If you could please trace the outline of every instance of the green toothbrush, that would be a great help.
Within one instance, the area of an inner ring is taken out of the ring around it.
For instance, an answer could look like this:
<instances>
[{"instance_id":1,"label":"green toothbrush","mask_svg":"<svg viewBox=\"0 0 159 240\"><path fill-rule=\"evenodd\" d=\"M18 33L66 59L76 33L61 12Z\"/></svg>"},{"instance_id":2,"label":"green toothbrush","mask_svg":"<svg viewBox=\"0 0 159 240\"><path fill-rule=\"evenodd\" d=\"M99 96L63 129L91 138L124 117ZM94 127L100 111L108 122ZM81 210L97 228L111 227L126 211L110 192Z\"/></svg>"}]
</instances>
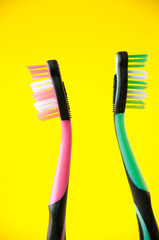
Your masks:
<instances>
[{"instance_id":1,"label":"green toothbrush","mask_svg":"<svg viewBox=\"0 0 159 240\"><path fill-rule=\"evenodd\" d=\"M140 236L140 240L159 240L159 233L156 221L152 210L151 203L150 194L146 184L142 175L139 168L133 153L128 139L125 127L124 119L125 115L125 108L132 108L143 109L145 108L145 104L143 100L146 98L146 92L144 91L147 87L147 84L145 80L148 77L146 72L140 69L145 68L145 64L148 59L148 54L136 55L130 55L126 52L118 52L116 56L116 72L114 78L113 110L114 114L114 119L116 134L124 165L133 197L139 228Z\"/></svg>"}]
</instances>

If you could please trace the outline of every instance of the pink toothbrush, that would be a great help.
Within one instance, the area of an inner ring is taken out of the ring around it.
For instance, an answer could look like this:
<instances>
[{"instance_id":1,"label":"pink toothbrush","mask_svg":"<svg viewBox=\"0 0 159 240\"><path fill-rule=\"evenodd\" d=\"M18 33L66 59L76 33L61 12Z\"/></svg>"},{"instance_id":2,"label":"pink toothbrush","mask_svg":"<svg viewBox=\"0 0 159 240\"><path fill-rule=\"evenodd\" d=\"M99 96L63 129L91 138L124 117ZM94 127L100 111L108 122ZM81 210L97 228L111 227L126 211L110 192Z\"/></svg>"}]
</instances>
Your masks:
<instances>
[{"instance_id":1,"label":"pink toothbrush","mask_svg":"<svg viewBox=\"0 0 159 240\"><path fill-rule=\"evenodd\" d=\"M49 225L48 229L47 240L66 240L65 227L65 216L66 210L67 192L68 186L70 165L71 153L72 137L70 115L69 105L67 99L67 95L65 89L64 84L61 79L59 68L56 60L49 60L46 65L42 65L30 66L28 68L34 80L39 80L34 82L30 85L33 90L33 98L37 101L34 105L39 112L37 115L39 119L43 121L51 118L60 117L61 123L61 129L62 133L60 151L56 172L50 198L49 205ZM44 78L46 80L40 80Z\"/></svg>"}]
</instances>

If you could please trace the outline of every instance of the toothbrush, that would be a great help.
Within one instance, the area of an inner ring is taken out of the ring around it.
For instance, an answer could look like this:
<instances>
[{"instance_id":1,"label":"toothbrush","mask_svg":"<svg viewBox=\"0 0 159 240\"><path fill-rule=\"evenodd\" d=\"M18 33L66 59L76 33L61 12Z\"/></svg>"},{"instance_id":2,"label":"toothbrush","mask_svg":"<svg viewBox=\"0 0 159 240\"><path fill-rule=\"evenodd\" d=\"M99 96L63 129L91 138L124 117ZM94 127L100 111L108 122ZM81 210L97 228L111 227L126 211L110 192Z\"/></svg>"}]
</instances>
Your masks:
<instances>
[{"instance_id":1,"label":"toothbrush","mask_svg":"<svg viewBox=\"0 0 159 240\"><path fill-rule=\"evenodd\" d=\"M33 82L30 86L32 87L33 93L33 98L37 101L34 105L39 112L37 115L39 120L43 121L57 117L59 117L61 122L61 130L62 134L61 139L61 143L59 157L55 176L50 198L49 205L49 223L47 236L47 240L66 240L65 227L65 220L66 206L68 186L71 154L72 137L70 115L70 111L65 88L61 78L59 69L58 64L56 60L49 60L46 65L42 65L30 66L27 68L29 69L33 79L38 81Z\"/></svg>"},{"instance_id":2,"label":"toothbrush","mask_svg":"<svg viewBox=\"0 0 159 240\"><path fill-rule=\"evenodd\" d=\"M140 236L140 240L159 240L159 233L156 221L152 210L151 203L150 194L146 184L133 154L127 135L125 127L124 119L125 115L125 108L144 109L145 107L144 99L146 98L146 92L144 91L147 87L146 78L148 77L146 72L143 69L148 58L148 54L134 55L130 55L126 52L118 52L116 56L116 70L114 78L113 106L115 130L118 142L126 173L131 190L134 202L137 217L139 228Z\"/></svg>"}]
</instances>

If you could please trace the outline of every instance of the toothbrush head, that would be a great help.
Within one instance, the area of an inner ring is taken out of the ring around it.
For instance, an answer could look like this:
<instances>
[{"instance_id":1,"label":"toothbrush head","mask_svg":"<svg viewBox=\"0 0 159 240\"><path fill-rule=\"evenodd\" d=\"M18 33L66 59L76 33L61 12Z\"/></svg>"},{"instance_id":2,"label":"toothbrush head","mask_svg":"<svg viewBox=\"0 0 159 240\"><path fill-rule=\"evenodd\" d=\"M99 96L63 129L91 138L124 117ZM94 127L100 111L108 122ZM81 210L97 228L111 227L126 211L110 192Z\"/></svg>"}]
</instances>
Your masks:
<instances>
[{"instance_id":1,"label":"toothbrush head","mask_svg":"<svg viewBox=\"0 0 159 240\"><path fill-rule=\"evenodd\" d=\"M143 100L146 98L147 94L144 90L147 88L147 82L145 81L148 77L146 72L142 69L144 68L149 56L148 54L132 55L128 55L128 53L126 52L118 52L116 56L115 74L114 78L113 95L113 110L114 114L121 113L125 112L125 108L130 108L143 109L145 108L145 104Z\"/></svg>"},{"instance_id":2,"label":"toothbrush head","mask_svg":"<svg viewBox=\"0 0 159 240\"><path fill-rule=\"evenodd\" d=\"M28 70L29 69L33 79L39 81L35 81L32 83L30 85L33 91L33 98L37 101L34 105L35 107L39 112L37 115L39 119L43 121L46 120L57 117L60 117L61 120L70 120L71 116L70 115L70 110L64 83L62 82L59 68L58 64L56 60L50 60L49 62L48 60L46 65L42 65L28 66Z\"/></svg>"}]
</instances>

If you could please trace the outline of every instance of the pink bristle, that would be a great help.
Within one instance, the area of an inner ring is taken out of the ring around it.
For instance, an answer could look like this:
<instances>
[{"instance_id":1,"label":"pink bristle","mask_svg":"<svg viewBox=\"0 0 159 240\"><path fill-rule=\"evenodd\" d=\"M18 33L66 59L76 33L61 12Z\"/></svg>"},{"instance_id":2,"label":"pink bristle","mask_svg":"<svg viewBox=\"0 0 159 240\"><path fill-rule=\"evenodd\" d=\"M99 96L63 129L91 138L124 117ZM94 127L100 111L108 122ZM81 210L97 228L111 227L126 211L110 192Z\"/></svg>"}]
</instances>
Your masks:
<instances>
[{"instance_id":1,"label":"pink bristle","mask_svg":"<svg viewBox=\"0 0 159 240\"><path fill-rule=\"evenodd\" d=\"M33 66L28 66L28 70L29 69L33 79L36 80L42 80L42 82L38 82L34 84L31 84L31 85L33 92L32 97L38 102L34 104L36 109L38 109L38 111L40 111L37 115L39 119L39 120L43 121L54 118L59 117L60 115L57 102L55 91L54 92L53 86L47 65L37 65ZM50 83L43 81L43 79L50 79ZM42 109L42 113L41 111Z\"/></svg>"},{"instance_id":2,"label":"pink bristle","mask_svg":"<svg viewBox=\"0 0 159 240\"><path fill-rule=\"evenodd\" d=\"M43 121L54 118L61 116L60 115L58 112L57 114L51 115L44 117L39 117L39 120Z\"/></svg>"},{"instance_id":3,"label":"pink bristle","mask_svg":"<svg viewBox=\"0 0 159 240\"><path fill-rule=\"evenodd\" d=\"M51 76L48 74L44 74L46 75L32 75L32 78L35 80L45 78L49 78Z\"/></svg>"},{"instance_id":4,"label":"pink bristle","mask_svg":"<svg viewBox=\"0 0 159 240\"><path fill-rule=\"evenodd\" d=\"M58 108L54 109L41 112L40 112L36 115L39 117L43 117L54 113L58 113Z\"/></svg>"},{"instance_id":5,"label":"pink bristle","mask_svg":"<svg viewBox=\"0 0 159 240\"><path fill-rule=\"evenodd\" d=\"M32 95L33 97L36 96L42 96L48 94L55 94L54 90L52 87L51 89L38 92L33 93Z\"/></svg>"},{"instance_id":6,"label":"pink bristle","mask_svg":"<svg viewBox=\"0 0 159 240\"><path fill-rule=\"evenodd\" d=\"M27 66L27 67L29 70L43 68L47 68L47 65L36 65L34 66Z\"/></svg>"},{"instance_id":7,"label":"pink bristle","mask_svg":"<svg viewBox=\"0 0 159 240\"><path fill-rule=\"evenodd\" d=\"M42 69L44 70L31 70L30 73L33 74L47 73L48 73L48 70L46 69Z\"/></svg>"},{"instance_id":8,"label":"pink bristle","mask_svg":"<svg viewBox=\"0 0 159 240\"><path fill-rule=\"evenodd\" d=\"M33 96L33 98L37 101L39 101L51 98L55 98L55 94L49 94L45 95L46 94L39 96Z\"/></svg>"}]
</instances>

